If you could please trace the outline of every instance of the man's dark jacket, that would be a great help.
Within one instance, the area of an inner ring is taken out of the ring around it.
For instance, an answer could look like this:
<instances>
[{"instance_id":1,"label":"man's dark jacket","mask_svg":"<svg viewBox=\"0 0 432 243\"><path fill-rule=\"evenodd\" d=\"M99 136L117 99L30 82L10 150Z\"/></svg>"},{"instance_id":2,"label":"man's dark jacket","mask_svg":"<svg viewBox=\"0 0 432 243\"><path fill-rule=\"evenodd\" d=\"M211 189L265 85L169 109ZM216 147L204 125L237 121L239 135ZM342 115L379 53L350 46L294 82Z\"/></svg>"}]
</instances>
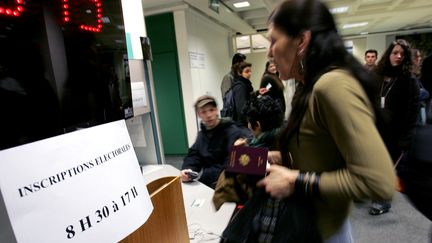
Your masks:
<instances>
[{"instance_id":1,"label":"man's dark jacket","mask_svg":"<svg viewBox=\"0 0 432 243\"><path fill-rule=\"evenodd\" d=\"M214 128L209 130L201 123L201 131L199 132L195 142L189 149L181 169L191 169L198 172L204 170L199 180L201 182L212 188L214 188L221 172L225 167L228 161L228 157L229 149L238 138L244 137L242 131L233 121L229 120L221 119L220 123Z\"/></svg>"}]
</instances>

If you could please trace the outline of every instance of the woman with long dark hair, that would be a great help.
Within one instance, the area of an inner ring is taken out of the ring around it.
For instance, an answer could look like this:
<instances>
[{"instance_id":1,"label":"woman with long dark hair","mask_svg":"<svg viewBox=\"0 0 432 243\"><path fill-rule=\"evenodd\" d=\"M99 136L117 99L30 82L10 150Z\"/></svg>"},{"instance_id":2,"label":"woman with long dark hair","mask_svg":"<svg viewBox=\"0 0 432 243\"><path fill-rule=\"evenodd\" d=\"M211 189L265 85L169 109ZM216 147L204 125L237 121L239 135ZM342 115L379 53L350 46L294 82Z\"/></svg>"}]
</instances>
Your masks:
<instances>
[{"instance_id":1,"label":"woman with long dark hair","mask_svg":"<svg viewBox=\"0 0 432 243\"><path fill-rule=\"evenodd\" d=\"M419 102L418 98L419 92L419 87L416 81L412 76L412 67L411 50L409 45L404 39L398 39L390 44L377 65L376 73L378 74L381 80L380 85L381 112L383 119L379 127L379 131L390 154L394 163L402 160L403 154L409 150L411 146L411 141L416 123L419 110ZM379 215L388 212L391 206L389 201L373 202L369 212L372 215Z\"/></svg>"},{"instance_id":2,"label":"woman with long dark hair","mask_svg":"<svg viewBox=\"0 0 432 243\"><path fill-rule=\"evenodd\" d=\"M270 161L282 165L272 164L268 170L269 174L258 183L274 198L288 198L295 195L304 197L312 202L317 213L316 222L324 242L353 242L348 217L352 199L363 199L388 200L392 198L394 191L395 175L389 155L375 125L376 115L379 108L377 100L377 83L355 58L345 50L344 43L338 34L335 22L327 7L318 0L289 0L283 2L273 12L270 17L269 34L271 43L268 56L274 60L282 80L293 78L301 82L292 104L293 108L287 124L280 137L280 153L271 154Z\"/></svg>"},{"instance_id":3,"label":"woman with long dark hair","mask_svg":"<svg viewBox=\"0 0 432 243\"><path fill-rule=\"evenodd\" d=\"M265 93L280 102L282 109L282 110L285 114L286 107L284 93L284 86L281 80L279 79L277 70L275 64L271 60L266 62L265 70L261 79L260 85L260 89L259 90L261 94Z\"/></svg>"},{"instance_id":4,"label":"woman with long dark hair","mask_svg":"<svg viewBox=\"0 0 432 243\"><path fill-rule=\"evenodd\" d=\"M383 123L380 127L380 132L393 160L396 161L399 157L402 151L406 151L410 149L412 132L416 124L417 114L419 107L418 99L419 89L411 74L412 66L411 52L409 44L404 40L400 39L391 43L382 57L377 66L376 72L381 78L380 87L381 106L383 117Z\"/></svg>"}]
</instances>

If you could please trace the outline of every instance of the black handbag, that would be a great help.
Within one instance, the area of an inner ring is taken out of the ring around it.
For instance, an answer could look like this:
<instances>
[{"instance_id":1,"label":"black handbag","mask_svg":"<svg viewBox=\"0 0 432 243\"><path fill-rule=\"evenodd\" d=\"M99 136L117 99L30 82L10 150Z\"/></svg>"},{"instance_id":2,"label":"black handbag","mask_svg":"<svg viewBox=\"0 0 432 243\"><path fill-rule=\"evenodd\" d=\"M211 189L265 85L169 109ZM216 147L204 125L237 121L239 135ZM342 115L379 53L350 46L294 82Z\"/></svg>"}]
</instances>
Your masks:
<instances>
[{"instance_id":1,"label":"black handbag","mask_svg":"<svg viewBox=\"0 0 432 243\"><path fill-rule=\"evenodd\" d=\"M432 151L430 147L432 143L432 125L426 125L416 127L415 136L413 137L412 148L408 154L406 168L402 176L405 187L405 193L416 208L425 216L430 220L432 220L432 166Z\"/></svg>"},{"instance_id":2,"label":"black handbag","mask_svg":"<svg viewBox=\"0 0 432 243\"><path fill-rule=\"evenodd\" d=\"M311 201L304 198L293 195L283 200L283 206L280 210L271 242L276 243L286 243L290 242L303 243L319 243L323 241L316 225L316 213ZM257 217L269 196L263 189L259 189L253 196L236 215L227 226L223 233L221 242L228 243L250 243L257 242L258 238L257 232L254 232L253 228L257 228L254 225L259 217Z\"/></svg>"}]
</instances>

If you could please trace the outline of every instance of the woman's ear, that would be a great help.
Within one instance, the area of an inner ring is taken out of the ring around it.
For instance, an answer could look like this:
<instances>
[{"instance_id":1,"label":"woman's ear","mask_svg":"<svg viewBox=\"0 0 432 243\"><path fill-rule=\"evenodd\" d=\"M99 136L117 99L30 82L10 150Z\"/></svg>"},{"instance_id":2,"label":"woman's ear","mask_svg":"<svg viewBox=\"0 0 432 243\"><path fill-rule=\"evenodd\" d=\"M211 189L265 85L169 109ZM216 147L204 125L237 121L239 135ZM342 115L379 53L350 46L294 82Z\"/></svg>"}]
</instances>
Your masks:
<instances>
[{"instance_id":1,"label":"woman's ear","mask_svg":"<svg viewBox=\"0 0 432 243\"><path fill-rule=\"evenodd\" d=\"M307 31L305 31L300 34L300 42L298 48L298 53L296 53L300 56L303 56L305 53L306 48L308 47L311 40L311 31L309 30Z\"/></svg>"}]
</instances>

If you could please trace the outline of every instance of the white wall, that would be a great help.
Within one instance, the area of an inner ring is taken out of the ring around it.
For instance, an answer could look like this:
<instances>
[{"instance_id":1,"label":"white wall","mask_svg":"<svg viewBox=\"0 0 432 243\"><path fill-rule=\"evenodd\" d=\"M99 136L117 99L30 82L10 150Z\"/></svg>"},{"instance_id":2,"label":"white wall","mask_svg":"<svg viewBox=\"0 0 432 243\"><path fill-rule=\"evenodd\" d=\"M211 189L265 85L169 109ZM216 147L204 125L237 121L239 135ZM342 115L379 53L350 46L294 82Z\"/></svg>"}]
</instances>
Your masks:
<instances>
[{"instance_id":1,"label":"white wall","mask_svg":"<svg viewBox=\"0 0 432 243\"><path fill-rule=\"evenodd\" d=\"M252 64L252 76L250 80L251 80L254 90L257 90L259 87L259 83L260 85L261 78L265 70L265 65L268 59L267 56L267 52L259 52L255 53L252 53L246 54L246 62L248 62Z\"/></svg>"},{"instance_id":2,"label":"white wall","mask_svg":"<svg viewBox=\"0 0 432 243\"><path fill-rule=\"evenodd\" d=\"M231 62L230 51L231 32L191 9L174 11L174 20L178 53L181 82L186 125L189 145L192 145L195 140L198 130L196 116L193 106L194 101L200 96L206 94L214 96L217 100L219 108L222 109L222 98L220 90L220 86L223 76L230 70ZM201 54L205 57L204 64L204 68L192 68L189 61L189 52Z\"/></svg>"},{"instance_id":3,"label":"white wall","mask_svg":"<svg viewBox=\"0 0 432 243\"><path fill-rule=\"evenodd\" d=\"M364 58L364 53L367 49L367 42L366 38L360 38L358 39L353 39L353 54L361 64L363 64L365 63Z\"/></svg>"},{"instance_id":4,"label":"white wall","mask_svg":"<svg viewBox=\"0 0 432 243\"><path fill-rule=\"evenodd\" d=\"M377 50L378 54L377 61L378 61L381 59L382 55L385 51L387 47L386 39L386 35L373 35L367 37L367 48L365 49L373 49Z\"/></svg>"},{"instance_id":5,"label":"white wall","mask_svg":"<svg viewBox=\"0 0 432 243\"><path fill-rule=\"evenodd\" d=\"M395 40L396 34L371 34L373 35L368 35L364 37L358 37L349 39L353 41L353 54L363 65L364 61L364 54L366 50L370 49L374 49L378 51L378 55L377 62L381 59L382 55L388 47L389 46L391 42Z\"/></svg>"},{"instance_id":6,"label":"white wall","mask_svg":"<svg viewBox=\"0 0 432 243\"><path fill-rule=\"evenodd\" d=\"M137 157L140 164L151 164L164 163L163 150L159 129L157 111L156 107L151 111L153 114L149 113L150 109L148 100L151 99L155 105L154 97L149 97L146 89L144 98L147 102L147 108L139 110L135 107L135 117L127 120L126 122L134 148ZM144 71L144 62L141 47L140 37L147 37L144 15L142 9L141 0L122 0L123 17L125 25L125 31L130 38L127 44L132 44L132 46L128 46L128 50L132 50L132 52L128 52L129 65L131 77L131 82L136 82L143 83L144 87L146 86ZM154 93L153 80L151 72L149 72L150 78L149 82L153 95ZM152 125L151 115L153 115L156 124ZM155 135L160 143L155 145ZM148 70L152 70L150 66Z\"/></svg>"},{"instance_id":7,"label":"white wall","mask_svg":"<svg viewBox=\"0 0 432 243\"><path fill-rule=\"evenodd\" d=\"M378 61L390 43L393 39L394 41L395 35L378 34L362 37L349 39L353 42L353 54L361 64L364 64L364 54L366 50L371 49L376 49L378 52ZM252 63L252 75L251 79L254 89L254 90L258 89L261 77L263 72L265 68L265 64L267 60L267 52L260 52L258 53L252 53L246 54L247 58L246 61Z\"/></svg>"}]
</instances>

